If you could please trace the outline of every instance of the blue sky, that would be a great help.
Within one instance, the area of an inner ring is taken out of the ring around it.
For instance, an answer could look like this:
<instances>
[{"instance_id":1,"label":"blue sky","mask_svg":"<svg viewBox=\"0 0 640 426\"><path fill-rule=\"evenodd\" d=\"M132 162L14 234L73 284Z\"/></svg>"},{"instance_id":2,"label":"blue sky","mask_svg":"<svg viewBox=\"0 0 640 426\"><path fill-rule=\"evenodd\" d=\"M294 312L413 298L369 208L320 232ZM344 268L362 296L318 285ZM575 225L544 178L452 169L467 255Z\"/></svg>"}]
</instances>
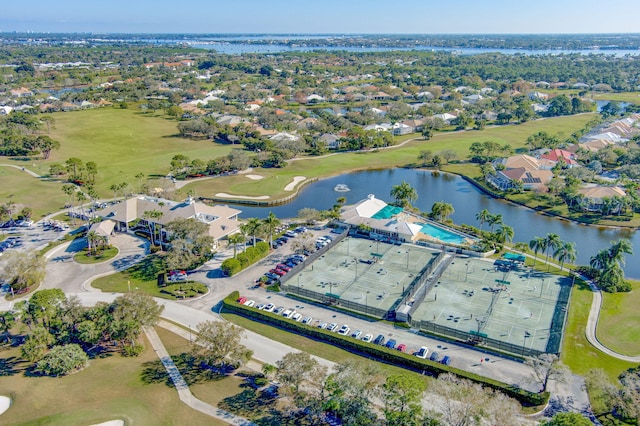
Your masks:
<instances>
[{"instance_id":1,"label":"blue sky","mask_svg":"<svg viewBox=\"0 0 640 426\"><path fill-rule=\"evenodd\" d=\"M640 32L640 0L635 0L523 0L257 0L112 0L107 2L87 0L31 0L27 2L5 0L0 11L0 31L88 32L245 33L603 33Z\"/></svg>"}]
</instances>

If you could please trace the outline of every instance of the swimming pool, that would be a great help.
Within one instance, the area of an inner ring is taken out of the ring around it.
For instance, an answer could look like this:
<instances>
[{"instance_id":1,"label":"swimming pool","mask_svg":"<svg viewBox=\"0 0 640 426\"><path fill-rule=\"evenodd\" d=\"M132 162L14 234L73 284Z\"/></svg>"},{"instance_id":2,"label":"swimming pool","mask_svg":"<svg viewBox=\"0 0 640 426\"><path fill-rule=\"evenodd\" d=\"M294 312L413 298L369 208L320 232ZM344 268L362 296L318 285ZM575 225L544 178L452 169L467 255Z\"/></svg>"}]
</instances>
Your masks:
<instances>
[{"instance_id":1,"label":"swimming pool","mask_svg":"<svg viewBox=\"0 0 640 426\"><path fill-rule=\"evenodd\" d=\"M452 232L440 227L427 223L423 223L422 226L421 232L434 238L446 243L462 245L468 243L465 237L459 234Z\"/></svg>"}]
</instances>

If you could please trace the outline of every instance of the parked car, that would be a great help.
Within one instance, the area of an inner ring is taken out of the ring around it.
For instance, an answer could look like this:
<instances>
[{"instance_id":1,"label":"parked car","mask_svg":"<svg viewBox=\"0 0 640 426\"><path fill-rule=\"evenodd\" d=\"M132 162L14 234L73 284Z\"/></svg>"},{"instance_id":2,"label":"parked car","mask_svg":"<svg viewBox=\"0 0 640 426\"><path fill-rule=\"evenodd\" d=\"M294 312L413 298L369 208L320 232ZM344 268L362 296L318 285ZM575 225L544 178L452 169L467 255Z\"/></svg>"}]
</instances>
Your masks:
<instances>
[{"instance_id":1,"label":"parked car","mask_svg":"<svg viewBox=\"0 0 640 426\"><path fill-rule=\"evenodd\" d=\"M275 268L268 271L279 276L285 275L286 273L286 272L280 269L275 269Z\"/></svg>"},{"instance_id":2,"label":"parked car","mask_svg":"<svg viewBox=\"0 0 640 426\"><path fill-rule=\"evenodd\" d=\"M242 304L249 307L253 307L255 305L255 301L253 300L247 300Z\"/></svg>"},{"instance_id":3,"label":"parked car","mask_svg":"<svg viewBox=\"0 0 640 426\"><path fill-rule=\"evenodd\" d=\"M284 307L280 306L281 307L277 307L273 312L278 315L282 313L285 309Z\"/></svg>"},{"instance_id":4,"label":"parked car","mask_svg":"<svg viewBox=\"0 0 640 426\"><path fill-rule=\"evenodd\" d=\"M449 356L444 356L440 362L445 365L449 366L451 362L451 360Z\"/></svg>"},{"instance_id":5,"label":"parked car","mask_svg":"<svg viewBox=\"0 0 640 426\"><path fill-rule=\"evenodd\" d=\"M256 308L259 310L265 310L263 309L267 306L266 305L261 303L257 305L256 304Z\"/></svg>"},{"instance_id":6,"label":"parked car","mask_svg":"<svg viewBox=\"0 0 640 426\"><path fill-rule=\"evenodd\" d=\"M362 337L362 341L368 343L372 341L373 339L373 335L371 333L367 333Z\"/></svg>"},{"instance_id":7,"label":"parked car","mask_svg":"<svg viewBox=\"0 0 640 426\"><path fill-rule=\"evenodd\" d=\"M244 304L248 299L246 297L242 296L238 298L237 301L240 304Z\"/></svg>"},{"instance_id":8,"label":"parked car","mask_svg":"<svg viewBox=\"0 0 640 426\"><path fill-rule=\"evenodd\" d=\"M374 344L383 345L385 341L385 337L381 334L377 336L373 342Z\"/></svg>"},{"instance_id":9,"label":"parked car","mask_svg":"<svg viewBox=\"0 0 640 426\"><path fill-rule=\"evenodd\" d=\"M428 354L428 348L425 346L423 346L416 352L413 354L416 356L423 359L426 359Z\"/></svg>"},{"instance_id":10,"label":"parked car","mask_svg":"<svg viewBox=\"0 0 640 426\"><path fill-rule=\"evenodd\" d=\"M297 312L290 318L293 319L295 321L300 322L302 319L303 318L301 313Z\"/></svg>"},{"instance_id":11,"label":"parked car","mask_svg":"<svg viewBox=\"0 0 640 426\"><path fill-rule=\"evenodd\" d=\"M389 339L385 345L385 347L392 349L394 349L396 345L396 341L394 339Z\"/></svg>"},{"instance_id":12,"label":"parked car","mask_svg":"<svg viewBox=\"0 0 640 426\"><path fill-rule=\"evenodd\" d=\"M272 303L268 303L264 309L264 310L268 312L273 312L275 308L275 305Z\"/></svg>"},{"instance_id":13,"label":"parked car","mask_svg":"<svg viewBox=\"0 0 640 426\"><path fill-rule=\"evenodd\" d=\"M282 316L288 319L291 319L296 313L296 311L292 309L286 309L282 314Z\"/></svg>"},{"instance_id":14,"label":"parked car","mask_svg":"<svg viewBox=\"0 0 640 426\"><path fill-rule=\"evenodd\" d=\"M280 263L276 265L276 268L282 270L286 272L288 272L292 269L286 265L282 263Z\"/></svg>"},{"instance_id":15,"label":"parked car","mask_svg":"<svg viewBox=\"0 0 640 426\"><path fill-rule=\"evenodd\" d=\"M407 348L406 344L399 344L396 349L401 352L406 352L406 348Z\"/></svg>"},{"instance_id":16,"label":"parked car","mask_svg":"<svg viewBox=\"0 0 640 426\"><path fill-rule=\"evenodd\" d=\"M290 230L288 231L284 234L287 237L292 238L296 237L297 234L294 231Z\"/></svg>"},{"instance_id":17,"label":"parked car","mask_svg":"<svg viewBox=\"0 0 640 426\"><path fill-rule=\"evenodd\" d=\"M350 329L346 324L342 326L341 327L338 331L339 334L343 335L347 335L349 333Z\"/></svg>"},{"instance_id":18,"label":"parked car","mask_svg":"<svg viewBox=\"0 0 640 426\"><path fill-rule=\"evenodd\" d=\"M434 351L435 352L432 352L430 357L429 358L430 360L435 362L439 361L439 353Z\"/></svg>"},{"instance_id":19,"label":"parked car","mask_svg":"<svg viewBox=\"0 0 640 426\"><path fill-rule=\"evenodd\" d=\"M362 333L362 331L361 330L358 330L354 331L351 335L352 338L358 339Z\"/></svg>"},{"instance_id":20,"label":"parked car","mask_svg":"<svg viewBox=\"0 0 640 426\"><path fill-rule=\"evenodd\" d=\"M317 326L318 328L322 329L326 329L328 325L326 322L324 322L320 321Z\"/></svg>"},{"instance_id":21,"label":"parked car","mask_svg":"<svg viewBox=\"0 0 640 426\"><path fill-rule=\"evenodd\" d=\"M302 324L309 325L313 320L314 319L310 316L305 317L302 321Z\"/></svg>"},{"instance_id":22,"label":"parked car","mask_svg":"<svg viewBox=\"0 0 640 426\"><path fill-rule=\"evenodd\" d=\"M333 331L332 332L336 330L338 326L337 323L330 323L327 327L326 329L329 331Z\"/></svg>"}]
</instances>

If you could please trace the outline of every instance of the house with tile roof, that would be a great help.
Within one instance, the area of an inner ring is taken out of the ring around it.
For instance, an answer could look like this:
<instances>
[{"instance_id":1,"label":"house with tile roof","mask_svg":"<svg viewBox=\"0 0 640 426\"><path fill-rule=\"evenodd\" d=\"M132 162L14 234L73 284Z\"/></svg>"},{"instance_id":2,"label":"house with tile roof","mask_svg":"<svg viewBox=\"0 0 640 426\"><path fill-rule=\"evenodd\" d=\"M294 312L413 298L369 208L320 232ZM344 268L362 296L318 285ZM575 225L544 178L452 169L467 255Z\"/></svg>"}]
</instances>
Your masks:
<instances>
[{"instance_id":1,"label":"house with tile roof","mask_svg":"<svg viewBox=\"0 0 640 426\"><path fill-rule=\"evenodd\" d=\"M200 222L207 224L209 228L208 232L214 241L215 248L221 239L238 232L241 222L237 219L241 211L227 206L219 205L211 206L190 198L181 203L161 198L146 196L140 196L127 199L109 206L97 212L98 217L113 221L115 231L131 233L138 231L145 232L151 222L162 236L163 241L167 240L168 236L164 228L168 223L178 218L187 219L194 219ZM146 212L157 212L157 217L153 218L147 217Z\"/></svg>"},{"instance_id":2,"label":"house with tile roof","mask_svg":"<svg viewBox=\"0 0 640 426\"><path fill-rule=\"evenodd\" d=\"M619 186L607 186L591 184L576 191L583 197L580 202L580 206L584 211L597 212L603 212L604 208L607 207L608 213L615 213L619 212L622 206L620 199L626 196L626 192Z\"/></svg>"},{"instance_id":3,"label":"house with tile roof","mask_svg":"<svg viewBox=\"0 0 640 426\"><path fill-rule=\"evenodd\" d=\"M551 150L540 157L543 160L547 160L552 161L556 163L562 163L569 167L575 167L580 165L575 159L575 155L568 151L561 149L556 149Z\"/></svg>"}]
</instances>

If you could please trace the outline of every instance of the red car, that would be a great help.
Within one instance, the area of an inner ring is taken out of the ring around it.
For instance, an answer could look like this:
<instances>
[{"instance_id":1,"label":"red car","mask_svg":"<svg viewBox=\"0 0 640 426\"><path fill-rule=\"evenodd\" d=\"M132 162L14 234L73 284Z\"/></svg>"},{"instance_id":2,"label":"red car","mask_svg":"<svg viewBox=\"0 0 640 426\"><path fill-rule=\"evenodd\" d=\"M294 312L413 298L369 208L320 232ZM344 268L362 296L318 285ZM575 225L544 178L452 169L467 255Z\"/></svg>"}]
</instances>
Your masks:
<instances>
[{"instance_id":1,"label":"red car","mask_svg":"<svg viewBox=\"0 0 640 426\"><path fill-rule=\"evenodd\" d=\"M406 351L407 346L405 344L401 344L399 345L398 345L396 349L399 351L403 352L407 352Z\"/></svg>"},{"instance_id":2,"label":"red car","mask_svg":"<svg viewBox=\"0 0 640 426\"><path fill-rule=\"evenodd\" d=\"M269 271L280 276L282 276L286 274L286 271L279 269L272 269Z\"/></svg>"},{"instance_id":3,"label":"red car","mask_svg":"<svg viewBox=\"0 0 640 426\"><path fill-rule=\"evenodd\" d=\"M282 270L286 272L288 272L292 269L286 265L282 263L276 265L277 268Z\"/></svg>"},{"instance_id":4,"label":"red car","mask_svg":"<svg viewBox=\"0 0 640 426\"><path fill-rule=\"evenodd\" d=\"M244 304L247 300L247 298L243 296L242 296L238 298L237 301L240 304Z\"/></svg>"}]
</instances>

